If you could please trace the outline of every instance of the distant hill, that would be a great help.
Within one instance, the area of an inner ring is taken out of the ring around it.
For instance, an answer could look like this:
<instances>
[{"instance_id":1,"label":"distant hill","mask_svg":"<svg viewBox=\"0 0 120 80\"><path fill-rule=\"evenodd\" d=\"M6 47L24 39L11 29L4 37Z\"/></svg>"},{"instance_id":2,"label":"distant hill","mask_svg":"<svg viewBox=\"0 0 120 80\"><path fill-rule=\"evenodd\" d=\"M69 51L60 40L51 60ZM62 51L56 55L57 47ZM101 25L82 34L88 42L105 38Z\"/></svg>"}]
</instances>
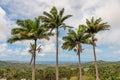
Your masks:
<instances>
[{"instance_id":1,"label":"distant hill","mask_svg":"<svg viewBox=\"0 0 120 80\"><path fill-rule=\"evenodd\" d=\"M6 67L13 68L18 68L27 69L31 68L31 65L29 63L25 62L11 61L0 61L0 67L4 67L8 68ZM36 64L36 68L45 68L49 66L53 66L54 65L41 64Z\"/></svg>"},{"instance_id":2,"label":"distant hill","mask_svg":"<svg viewBox=\"0 0 120 80\"><path fill-rule=\"evenodd\" d=\"M0 67L4 67L8 68L6 67L12 68L16 68L29 69L31 68L31 65L30 64L26 62L12 61L0 61ZM120 64L119 60L118 62L110 62L102 61L98 61L98 65L100 66L109 65L114 65L119 64L120 66ZM54 67L55 67L55 64L49 64L45 63L47 64L36 64L36 68L38 69L41 68ZM74 63L65 63L58 65L61 66L66 66L77 67L77 63L73 64ZM94 64L93 60L92 62L88 62L83 64L83 66L87 66L94 65Z\"/></svg>"},{"instance_id":3,"label":"distant hill","mask_svg":"<svg viewBox=\"0 0 120 80\"><path fill-rule=\"evenodd\" d=\"M27 63L20 63L10 62L4 61L0 61L0 67L4 67L8 68L6 67L13 68L27 68L25 67L29 68L29 64Z\"/></svg>"}]
</instances>

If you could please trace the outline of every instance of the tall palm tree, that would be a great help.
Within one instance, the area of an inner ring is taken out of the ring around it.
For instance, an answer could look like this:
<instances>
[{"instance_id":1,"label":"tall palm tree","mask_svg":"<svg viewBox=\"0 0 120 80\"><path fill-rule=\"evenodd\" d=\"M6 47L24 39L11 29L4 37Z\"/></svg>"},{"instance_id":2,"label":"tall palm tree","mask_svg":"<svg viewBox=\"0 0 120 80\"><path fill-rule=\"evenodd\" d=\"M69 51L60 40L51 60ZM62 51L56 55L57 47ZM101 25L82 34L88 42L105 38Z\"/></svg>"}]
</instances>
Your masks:
<instances>
[{"instance_id":1,"label":"tall palm tree","mask_svg":"<svg viewBox=\"0 0 120 80\"><path fill-rule=\"evenodd\" d=\"M96 72L96 80L100 80L99 77L98 69L96 55L96 50L95 52L96 43L97 39L95 38L95 34L101 31L108 30L110 26L110 25L107 24L107 22L102 22L102 20L103 19L99 18L95 20L93 16L91 20L86 19L86 21L87 33L91 34L92 36L92 42L95 44L92 44L93 46L94 57L94 61Z\"/></svg>"},{"instance_id":2,"label":"tall palm tree","mask_svg":"<svg viewBox=\"0 0 120 80\"><path fill-rule=\"evenodd\" d=\"M38 53L39 52L41 48L37 48L37 40L40 39L47 39L48 41L49 37L48 34L46 30L42 24L41 26L41 23L40 18L35 18L35 20L33 21L29 19L25 20L17 20L17 24L21 27L17 28L13 28L11 31L12 37L8 39L7 43L8 42L11 43L22 40L34 40L34 42L32 45L31 43L32 51L30 51L32 54L31 62L33 62L32 67L32 80L35 80L35 71L36 57L36 52L38 49Z\"/></svg>"},{"instance_id":3,"label":"tall palm tree","mask_svg":"<svg viewBox=\"0 0 120 80\"><path fill-rule=\"evenodd\" d=\"M69 30L69 32L67 36L63 37L64 42L62 46L62 49L67 50L72 50L77 51L78 58L79 70L79 75L80 79L78 80L83 80L82 77L82 68L80 58L80 54L81 54L83 49L82 48L82 44L89 44L91 42L89 38L91 37L91 35L86 33L86 28L84 26L80 25L78 28L77 32L73 31L74 30Z\"/></svg>"},{"instance_id":4,"label":"tall palm tree","mask_svg":"<svg viewBox=\"0 0 120 80\"><path fill-rule=\"evenodd\" d=\"M62 9L58 12L57 8L56 7L52 7L52 8L49 13L45 11L44 13L43 11L43 16L40 16L40 17L44 23L45 23L47 27L51 32L55 29L56 31L56 80L58 80L58 44L59 30L57 29L62 28L66 29L66 27L71 28L70 26L66 26L66 23L65 25L64 21L72 16L73 15L67 15L63 16L64 12L64 8Z\"/></svg>"}]
</instances>

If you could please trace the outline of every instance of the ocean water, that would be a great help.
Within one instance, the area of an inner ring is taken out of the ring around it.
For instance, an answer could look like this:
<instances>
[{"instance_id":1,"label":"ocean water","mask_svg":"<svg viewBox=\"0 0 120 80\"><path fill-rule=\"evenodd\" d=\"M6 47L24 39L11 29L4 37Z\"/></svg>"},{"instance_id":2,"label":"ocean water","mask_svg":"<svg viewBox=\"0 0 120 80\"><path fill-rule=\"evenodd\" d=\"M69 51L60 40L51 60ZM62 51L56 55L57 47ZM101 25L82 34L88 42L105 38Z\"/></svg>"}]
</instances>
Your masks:
<instances>
[{"instance_id":1,"label":"ocean water","mask_svg":"<svg viewBox=\"0 0 120 80\"><path fill-rule=\"evenodd\" d=\"M36 61L36 64L56 64L56 61ZM62 64L78 64L78 61L60 61L57 63ZM28 61L12 61L8 60L10 61L4 61L6 62L19 63L31 63ZM83 61L80 63L86 63L91 61Z\"/></svg>"},{"instance_id":2,"label":"ocean water","mask_svg":"<svg viewBox=\"0 0 120 80\"><path fill-rule=\"evenodd\" d=\"M56 61L36 61L37 64L56 64ZM78 62L76 61L60 61L57 63L62 64L78 64ZM87 63L89 61L83 61L85 62L81 62L83 63Z\"/></svg>"}]
</instances>

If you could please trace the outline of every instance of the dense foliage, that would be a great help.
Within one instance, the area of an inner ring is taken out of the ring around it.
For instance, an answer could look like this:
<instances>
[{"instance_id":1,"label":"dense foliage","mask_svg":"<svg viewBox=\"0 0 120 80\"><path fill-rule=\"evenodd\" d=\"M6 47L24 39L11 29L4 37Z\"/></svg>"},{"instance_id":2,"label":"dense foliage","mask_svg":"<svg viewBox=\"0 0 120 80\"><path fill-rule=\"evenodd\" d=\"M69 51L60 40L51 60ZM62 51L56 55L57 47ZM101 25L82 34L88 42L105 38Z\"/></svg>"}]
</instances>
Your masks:
<instances>
[{"instance_id":1,"label":"dense foliage","mask_svg":"<svg viewBox=\"0 0 120 80\"><path fill-rule=\"evenodd\" d=\"M26 80L31 80L31 69L29 65L30 64L22 63L14 63L0 62L0 78L7 78L7 80L19 80L23 78L26 78ZM120 62L107 62L99 61L98 64L99 66L100 80L120 80ZM60 80L78 80L79 73L79 69L77 64L61 64L59 68L59 76ZM55 80L55 65L49 65L43 64L45 65L39 64L37 65L36 76L36 80ZM95 76L94 73L95 75L94 63L92 62L87 63L83 64L82 73L83 71L83 80L95 80Z\"/></svg>"}]
</instances>

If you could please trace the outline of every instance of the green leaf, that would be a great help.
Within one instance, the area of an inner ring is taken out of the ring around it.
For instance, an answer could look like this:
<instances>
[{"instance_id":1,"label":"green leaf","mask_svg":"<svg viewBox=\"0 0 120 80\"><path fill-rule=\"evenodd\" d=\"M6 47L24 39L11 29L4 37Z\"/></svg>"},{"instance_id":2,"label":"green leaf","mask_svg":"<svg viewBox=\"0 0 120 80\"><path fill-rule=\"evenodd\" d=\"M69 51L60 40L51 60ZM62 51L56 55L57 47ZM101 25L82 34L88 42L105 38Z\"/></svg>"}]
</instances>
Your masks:
<instances>
[{"instance_id":1,"label":"green leaf","mask_svg":"<svg viewBox=\"0 0 120 80\"><path fill-rule=\"evenodd\" d=\"M71 15L67 15L63 17L61 21L62 22L71 17L73 16Z\"/></svg>"}]
</instances>

